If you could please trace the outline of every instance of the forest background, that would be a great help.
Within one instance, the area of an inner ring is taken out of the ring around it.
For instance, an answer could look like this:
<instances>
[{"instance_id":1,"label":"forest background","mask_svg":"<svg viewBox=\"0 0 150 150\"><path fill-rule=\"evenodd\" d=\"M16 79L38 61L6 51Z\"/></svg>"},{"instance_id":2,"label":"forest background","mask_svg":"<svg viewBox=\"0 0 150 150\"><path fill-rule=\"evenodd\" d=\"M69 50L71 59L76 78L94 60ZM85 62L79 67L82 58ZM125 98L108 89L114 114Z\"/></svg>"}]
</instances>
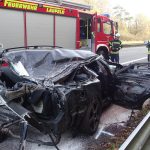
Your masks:
<instances>
[{"instance_id":1,"label":"forest background","mask_svg":"<svg viewBox=\"0 0 150 150\"><path fill-rule=\"evenodd\" d=\"M142 42L150 39L150 18L146 16L141 13L140 12L133 16L122 6L121 5L117 5L112 7L110 5L110 0L71 0L74 2L87 4L91 6L92 6L91 12L95 13L96 12L99 14L109 13L110 14L110 18L118 22L119 26L119 32L121 36L121 40L126 42L127 43L132 41L132 43L144 43ZM136 5L132 8L136 7ZM112 1L113 3L113 0Z\"/></svg>"}]
</instances>

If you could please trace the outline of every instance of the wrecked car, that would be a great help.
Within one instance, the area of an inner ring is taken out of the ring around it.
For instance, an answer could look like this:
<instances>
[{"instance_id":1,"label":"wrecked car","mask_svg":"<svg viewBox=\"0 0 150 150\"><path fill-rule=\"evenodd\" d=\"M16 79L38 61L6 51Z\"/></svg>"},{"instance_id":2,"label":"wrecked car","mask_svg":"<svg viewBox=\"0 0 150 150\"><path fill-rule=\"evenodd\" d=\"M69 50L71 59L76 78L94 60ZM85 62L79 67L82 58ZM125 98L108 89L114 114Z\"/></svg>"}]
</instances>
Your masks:
<instances>
[{"instance_id":1,"label":"wrecked car","mask_svg":"<svg viewBox=\"0 0 150 150\"><path fill-rule=\"evenodd\" d=\"M147 98L150 97L150 84L149 74L150 76L149 64L146 63L141 65L137 64L124 67L122 65L104 61L97 55L89 51L75 50L69 50L55 47L39 46L31 46L29 47L22 47L7 49L2 52L1 57L1 66L0 70L1 82L0 90L2 105L3 107L4 105L18 117L17 120L23 120L22 141L21 147L23 147L23 142L26 138L27 126L29 124L45 134L49 134L52 141L53 142L46 145L55 145L60 141L61 133L70 128L74 134L80 131L88 134L92 134L97 130L101 113L104 108L112 103L115 103L133 109L139 109ZM55 135L52 138L51 134ZM5 122L4 127L7 126Z\"/></svg>"},{"instance_id":2,"label":"wrecked car","mask_svg":"<svg viewBox=\"0 0 150 150\"><path fill-rule=\"evenodd\" d=\"M131 109L142 109L142 106L146 99L147 100L150 96L150 63L133 63L135 64L130 64L115 72L116 79L116 83L115 86L116 90L114 91L114 95L113 102L124 107Z\"/></svg>"},{"instance_id":3,"label":"wrecked car","mask_svg":"<svg viewBox=\"0 0 150 150\"><path fill-rule=\"evenodd\" d=\"M111 103L112 85L112 75L106 63L100 60L96 54L88 51L73 51L60 48L33 46L35 47L8 49L2 52L1 76L2 90L1 95L6 102L8 107L21 116L31 125L35 127L43 133L48 133L52 132L56 135L60 137L61 133L65 131L66 129L71 128L74 133L81 131L88 134L93 134L97 130L102 109Z\"/></svg>"}]
</instances>

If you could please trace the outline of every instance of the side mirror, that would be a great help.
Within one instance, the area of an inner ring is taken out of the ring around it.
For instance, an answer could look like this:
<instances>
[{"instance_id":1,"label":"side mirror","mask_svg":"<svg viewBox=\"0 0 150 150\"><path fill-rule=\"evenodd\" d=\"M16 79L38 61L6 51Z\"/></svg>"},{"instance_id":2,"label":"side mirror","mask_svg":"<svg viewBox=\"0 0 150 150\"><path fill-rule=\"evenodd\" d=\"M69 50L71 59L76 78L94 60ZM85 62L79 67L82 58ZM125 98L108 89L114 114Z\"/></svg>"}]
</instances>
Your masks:
<instances>
[{"instance_id":1,"label":"side mirror","mask_svg":"<svg viewBox=\"0 0 150 150\"><path fill-rule=\"evenodd\" d=\"M109 35L114 36L116 36L112 33Z\"/></svg>"},{"instance_id":2,"label":"side mirror","mask_svg":"<svg viewBox=\"0 0 150 150\"><path fill-rule=\"evenodd\" d=\"M114 32L118 33L118 22L115 22L115 29L116 31Z\"/></svg>"},{"instance_id":3,"label":"side mirror","mask_svg":"<svg viewBox=\"0 0 150 150\"><path fill-rule=\"evenodd\" d=\"M0 59L2 56L3 48L3 44L0 43Z\"/></svg>"},{"instance_id":4,"label":"side mirror","mask_svg":"<svg viewBox=\"0 0 150 150\"><path fill-rule=\"evenodd\" d=\"M4 44L0 43L0 49L3 49L3 45Z\"/></svg>"},{"instance_id":5,"label":"side mirror","mask_svg":"<svg viewBox=\"0 0 150 150\"><path fill-rule=\"evenodd\" d=\"M4 62L2 58L0 58L0 67Z\"/></svg>"}]
</instances>

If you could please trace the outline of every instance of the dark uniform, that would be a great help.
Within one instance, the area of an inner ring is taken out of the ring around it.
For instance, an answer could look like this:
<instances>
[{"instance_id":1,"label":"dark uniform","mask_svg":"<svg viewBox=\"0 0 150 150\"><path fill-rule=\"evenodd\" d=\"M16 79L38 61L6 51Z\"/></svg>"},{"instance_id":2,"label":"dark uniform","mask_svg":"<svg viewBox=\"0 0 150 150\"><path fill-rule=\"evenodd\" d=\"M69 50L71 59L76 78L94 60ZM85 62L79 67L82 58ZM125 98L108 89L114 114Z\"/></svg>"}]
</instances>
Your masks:
<instances>
[{"instance_id":1,"label":"dark uniform","mask_svg":"<svg viewBox=\"0 0 150 150\"><path fill-rule=\"evenodd\" d=\"M110 42L109 44L111 49L110 55L111 59L112 62L119 63L119 51L122 47L122 43L119 39L115 39L111 41Z\"/></svg>"}]
</instances>

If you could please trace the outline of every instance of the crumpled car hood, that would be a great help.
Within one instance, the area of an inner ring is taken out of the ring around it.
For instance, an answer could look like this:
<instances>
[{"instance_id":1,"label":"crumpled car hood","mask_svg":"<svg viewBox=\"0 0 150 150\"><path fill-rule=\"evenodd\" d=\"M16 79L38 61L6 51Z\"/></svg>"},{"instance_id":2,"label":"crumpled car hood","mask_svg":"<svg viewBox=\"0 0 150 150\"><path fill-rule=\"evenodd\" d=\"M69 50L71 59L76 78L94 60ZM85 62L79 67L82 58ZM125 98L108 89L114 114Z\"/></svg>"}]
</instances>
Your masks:
<instances>
[{"instance_id":1,"label":"crumpled car hood","mask_svg":"<svg viewBox=\"0 0 150 150\"><path fill-rule=\"evenodd\" d=\"M22 64L24 68L24 69L28 72L24 74L28 74L30 78L39 79L50 79L54 82L61 78L62 76L66 76L68 74L80 64L81 62L94 56L96 56L97 55L89 51L81 51L75 50L77 51L63 49L45 50L39 50L35 49L37 50L22 50L9 52L5 54L5 55L13 67L14 69L14 67L18 62Z\"/></svg>"}]
</instances>

